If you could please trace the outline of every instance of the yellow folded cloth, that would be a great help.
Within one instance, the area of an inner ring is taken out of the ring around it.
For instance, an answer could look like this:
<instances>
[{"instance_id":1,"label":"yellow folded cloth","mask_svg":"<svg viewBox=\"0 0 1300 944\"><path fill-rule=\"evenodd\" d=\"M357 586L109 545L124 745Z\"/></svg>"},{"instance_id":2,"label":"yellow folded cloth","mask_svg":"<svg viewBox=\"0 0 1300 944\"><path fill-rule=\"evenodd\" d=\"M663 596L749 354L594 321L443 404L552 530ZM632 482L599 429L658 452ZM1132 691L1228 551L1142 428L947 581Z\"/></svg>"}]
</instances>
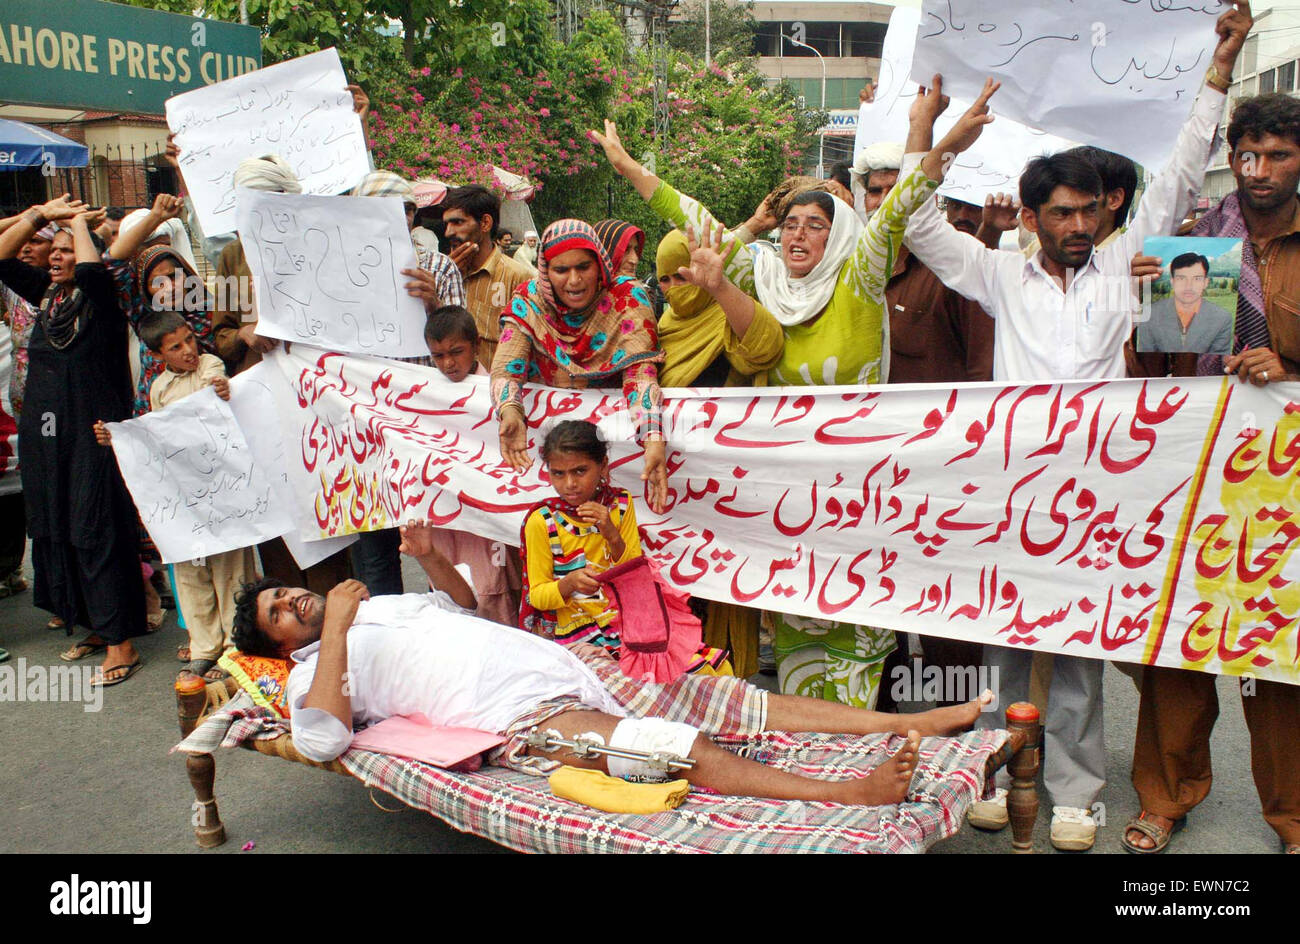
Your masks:
<instances>
[{"instance_id":1,"label":"yellow folded cloth","mask_svg":"<svg viewBox=\"0 0 1300 944\"><path fill-rule=\"evenodd\" d=\"M659 783L633 783L612 777L599 770L563 766L549 777L549 781L553 794L558 797L572 800L606 812L617 813L650 814L674 809L684 801L690 790L689 783L682 779Z\"/></svg>"}]
</instances>

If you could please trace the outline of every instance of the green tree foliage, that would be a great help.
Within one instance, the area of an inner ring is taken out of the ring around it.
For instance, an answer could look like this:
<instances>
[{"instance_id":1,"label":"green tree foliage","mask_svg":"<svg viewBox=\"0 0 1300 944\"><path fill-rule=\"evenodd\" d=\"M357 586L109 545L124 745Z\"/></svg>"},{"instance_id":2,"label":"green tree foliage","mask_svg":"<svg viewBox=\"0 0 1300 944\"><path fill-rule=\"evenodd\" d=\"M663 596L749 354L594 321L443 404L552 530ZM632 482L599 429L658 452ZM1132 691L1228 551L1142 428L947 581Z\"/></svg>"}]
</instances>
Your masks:
<instances>
[{"instance_id":1,"label":"green tree foliage","mask_svg":"<svg viewBox=\"0 0 1300 944\"><path fill-rule=\"evenodd\" d=\"M709 69L690 51L675 51L668 84L671 134L661 146L653 137L653 77L648 49L629 52L622 26L611 12L594 3L580 5L579 30L566 45L556 39L553 2L542 0L246 0L250 21L263 31L264 62L269 64L334 45L351 79L365 86L373 102L371 133L377 164L411 178L434 177L448 182L493 184L491 165L525 176L539 188L531 209L541 225L566 216L594 221L611 215L639 224L650 236L649 252L664 229L629 184L610 170L600 150L585 134L614 118L629 149L669 183L702 200L727 223L743 222L772 187L796 168L824 115L800 109L788 86L768 87L745 52L743 17L718 0L713 21L720 51ZM200 13L225 20L238 20L238 0L199 0ZM192 12L189 0L132 0L137 5Z\"/></svg>"},{"instance_id":2,"label":"green tree foliage","mask_svg":"<svg viewBox=\"0 0 1300 944\"><path fill-rule=\"evenodd\" d=\"M711 56L716 60L731 62L754 55L754 39L759 26L748 4L732 3L727 0L709 0L709 35ZM672 49L687 53L696 58L703 59L705 50L705 0L687 0L678 6L673 20L669 22L668 41Z\"/></svg>"}]
</instances>

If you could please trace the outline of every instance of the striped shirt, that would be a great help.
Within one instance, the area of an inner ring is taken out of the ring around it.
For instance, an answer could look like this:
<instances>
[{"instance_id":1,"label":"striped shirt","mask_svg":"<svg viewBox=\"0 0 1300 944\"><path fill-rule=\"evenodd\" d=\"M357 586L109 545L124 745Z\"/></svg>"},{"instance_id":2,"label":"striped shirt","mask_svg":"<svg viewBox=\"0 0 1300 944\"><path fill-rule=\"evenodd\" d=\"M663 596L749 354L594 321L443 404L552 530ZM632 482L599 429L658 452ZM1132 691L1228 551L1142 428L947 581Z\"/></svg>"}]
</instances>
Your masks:
<instances>
[{"instance_id":1,"label":"striped shirt","mask_svg":"<svg viewBox=\"0 0 1300 944\"><path fill-rule=\"evenodd\" d=\"M466 297L464 281L459 269L449 257L439 252L429 250L416 243L417 263L420 268L431 273L434 277L437 289L439 306L452 305L466 306ZM427 355L408 358L397 358L402 361L428 367L434 367L432 358Z\"/></svg>"}]
</instances>

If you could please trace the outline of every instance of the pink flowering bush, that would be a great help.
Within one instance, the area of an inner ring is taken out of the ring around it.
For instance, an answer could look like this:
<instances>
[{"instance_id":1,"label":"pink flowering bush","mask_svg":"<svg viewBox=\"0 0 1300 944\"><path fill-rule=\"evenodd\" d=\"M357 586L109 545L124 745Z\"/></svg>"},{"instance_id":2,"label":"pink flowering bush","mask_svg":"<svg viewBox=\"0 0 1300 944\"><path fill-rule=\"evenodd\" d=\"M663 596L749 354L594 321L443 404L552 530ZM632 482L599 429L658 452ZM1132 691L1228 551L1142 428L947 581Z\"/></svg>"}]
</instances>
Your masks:
<instances>
[{"instance_id":1,"label":"pink flowering bush","mask_svg":"<svg viewBox=\"0 0 1300 944\"><path fill-rule=\"evenodd\" d=\"M593 222L611 215L635 223L648 232L647 257L665 229L627 182L614 174L587 132L613 117L628 151L676 188L701 200L731 226L745 221L771 187L796 170L822 116L802 111L786 85L769 88L748 60L709 67L678 52L669 79L670 135L660 148L653 136L653 80L647 52L627 56L624 37L609 14L593 10L572 42L561 46L547 30L501 48L497 56L472 72L459 68L442 73L425 68L369 89L372 105L371 132L377 164L410 178L435 177L450 183L494 185L491 164L526 177L538 188L531 210L540 227L568 215Z\"/></svg>"}]
</instances>

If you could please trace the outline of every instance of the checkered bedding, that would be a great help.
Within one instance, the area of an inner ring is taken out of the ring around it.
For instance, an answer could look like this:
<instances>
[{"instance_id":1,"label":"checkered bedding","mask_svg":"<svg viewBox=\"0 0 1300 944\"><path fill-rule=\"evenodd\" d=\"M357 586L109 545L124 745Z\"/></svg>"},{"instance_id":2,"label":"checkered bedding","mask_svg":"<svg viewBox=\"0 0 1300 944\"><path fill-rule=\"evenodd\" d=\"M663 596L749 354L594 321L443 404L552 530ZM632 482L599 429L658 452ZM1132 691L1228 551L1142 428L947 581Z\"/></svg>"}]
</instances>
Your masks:
<instances>
[{"instance_id":1,"label":"checkered bedding","mask_svg":"<svg viewBox=\"0 0 1300 944\"><path fill-rule=\"evenodd\" d=\"M609 814L552 796L546 779L520 771L488 766L473 774L454 773L417 762L353 749L339 759L355 777L443 820L450 825L519 851L561 853L590 852L842 852L875 853L922 852L958 830L968 806L983 791L985 761L1006 741L1006 731L974 731L955 738L927 738L922 741L918 771L906 802L891 807L857 807L826 803L728 797L696 791L677 810L649 815ZM902 739L887 735L864 736L770 733L755 736L714 738L721 746L768 765L807 776L838 779L863 774L897 750ZM288 736L285 725L242 692L173 750L202 754L252 738Z\"/></svg>"}]
</instances>

